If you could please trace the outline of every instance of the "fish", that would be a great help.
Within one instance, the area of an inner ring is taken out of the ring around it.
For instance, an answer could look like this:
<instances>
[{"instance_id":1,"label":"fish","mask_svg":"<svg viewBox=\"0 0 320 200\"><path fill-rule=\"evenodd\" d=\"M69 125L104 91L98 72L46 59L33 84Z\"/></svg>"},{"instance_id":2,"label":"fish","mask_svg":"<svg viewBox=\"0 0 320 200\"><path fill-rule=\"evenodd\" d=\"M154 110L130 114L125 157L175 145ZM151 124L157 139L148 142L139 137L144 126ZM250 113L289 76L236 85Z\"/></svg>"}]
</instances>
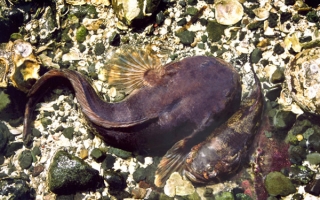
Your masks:
<instances>
[{"instance_id":1,"label":"fish","mask_svg":"<svg viewBox=\"0 0 320 200\"><path fill-rule=\"evenodd\" d=\"M124 150L144 155L162 155L178 141L186 137L193 138L194 144L205 137L213 129L221 124L233 114L239 108L242 94L239 74L232 65L218 58L203 56L190 57L163 65L155 57L145 50L137 50L128 48L115 54L106 66L107 74L112 83L129 88L129 94L125 99L119 102L107 102L102 99L86 76L74 70L64 69L51 69L39 78L27 94L28 99L25 110L23 126L23 139L26 146L32 144L31 128L32 124L32 115L36 104L52 86L60 84L62 79L69 82L74 91L78 103L89 127L95 130L94 133L109 145Z\"/></svg>"},{"instance_id":2,"label":"fish","mask_svg":"<svg viewBox=\"0 0 320 200\"><path fill-rule=\"evenodd\" d=\"M233 173L238 169L246 155L249 148L260 125L263 112L264 102L261 90L261 85L258 78L254 72L255 83L249 95L242 101L239 109L225 122L210 133L205 140L190 148L188 144L190 138L185 138L177 143L164 155L159 164L156 172L155 185L159 187L163 186L166 180L173 171L179 172L192 182L195 184L202 185L221 181Z\"/></svg>"}]
</instances>

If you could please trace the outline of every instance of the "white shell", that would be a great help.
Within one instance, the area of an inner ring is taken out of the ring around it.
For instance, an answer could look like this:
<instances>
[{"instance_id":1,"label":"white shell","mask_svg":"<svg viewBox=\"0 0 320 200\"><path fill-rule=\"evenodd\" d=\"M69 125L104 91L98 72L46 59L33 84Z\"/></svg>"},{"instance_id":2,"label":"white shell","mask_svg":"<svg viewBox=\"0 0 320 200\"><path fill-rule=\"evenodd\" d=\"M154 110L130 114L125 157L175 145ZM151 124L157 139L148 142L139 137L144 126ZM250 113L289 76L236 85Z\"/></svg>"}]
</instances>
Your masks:
<instances>
[{"instance_id":1,"label":"white shell","mask_svg":"<svg viewBox=\"0 0 320 200\"><path fill-rule=\"evenodd\" d=\"M242 19L244 13L242 4L240 3L236 0L220 0L215 3L215 17L218 23L225 25L232 25L238 22Z\"/></svg>"}]
</instances>

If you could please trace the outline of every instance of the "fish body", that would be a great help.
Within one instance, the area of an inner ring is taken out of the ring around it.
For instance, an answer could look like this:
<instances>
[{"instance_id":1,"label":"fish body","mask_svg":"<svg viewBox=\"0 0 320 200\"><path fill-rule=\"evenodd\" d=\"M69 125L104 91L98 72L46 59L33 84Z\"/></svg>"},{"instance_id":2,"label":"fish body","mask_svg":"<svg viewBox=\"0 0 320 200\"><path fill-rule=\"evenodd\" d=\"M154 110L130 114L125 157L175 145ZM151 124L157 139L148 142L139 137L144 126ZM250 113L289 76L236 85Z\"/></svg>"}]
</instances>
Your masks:
<instances>
[{"instance_id":1,"label":"fish body","mask_svg":"<svg viewBox=\"0 0 320 200\"><path fill-rule=\"evenodd\" d=\"M202 142L192 147L191 150L186 148L188 148L187 141L182 140L175 144L176 148L171 148L162 159L158 167L156 174L156 185L160 186L164 184L164 181L172 171L180 171L190 180L194 183L203 184L211 182L218 182L237 170L246 154L247 150L249 147L260 124L263 111L263 97L259 80L255 74L255 84L249 96L242 101L240 107L227 121L217 128L213 130L209 136ZM187 149L183 151L182 149Z\"/></svg>"},{"instance_id":2,"label":"fish body","mask_svg":"<svg viewBox=\"0 0 320 200\"><path fill-rule=\"evenodd\" d=\"M31 139L29 135L32 111L36 103L47 87L59 78L66 79L70 82L82 111L88 122L96 131L99 136L109 145L128 151L135 151L141 153L164 152L176 142L186 137L191 138L207 134L231 116L239 108L241 96L241 86L238 73L231 65L218 58L199 56L184 59L180 61L167 64L160 69L148 68L143 69L138 78L144 85L136 89L126 98L122 102L112 103L103 101L96 92L91 83L82 75L75 71L64 69L60 70L56 69L50 71L43 75L34 85L28 93L29 99L26 107L24 125L24 139L27 144ZM134 58L129 62L137 62L136 66L143 65ZM137 70L132 68L133 80ZM123 62L128 63L124 58ZM123 77L129 81L128 77Z\"/></svg>"}]
</instances>

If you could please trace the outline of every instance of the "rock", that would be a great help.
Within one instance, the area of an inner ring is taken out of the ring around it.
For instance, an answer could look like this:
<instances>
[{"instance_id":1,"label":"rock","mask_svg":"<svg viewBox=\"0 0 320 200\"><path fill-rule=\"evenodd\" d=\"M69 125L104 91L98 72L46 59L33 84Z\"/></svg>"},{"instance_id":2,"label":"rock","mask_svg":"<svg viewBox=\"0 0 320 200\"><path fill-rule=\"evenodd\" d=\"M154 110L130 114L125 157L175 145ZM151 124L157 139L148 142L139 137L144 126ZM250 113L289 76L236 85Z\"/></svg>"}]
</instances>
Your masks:
<instances>
[{"instance_id":1,"label":"rock","mask_svg":"<svg viewBox=\"0 0 320 200\"><path fill-rule=\"evenodd\" d=\"M270 78L271 83L275 83L274 84L278 83L283 82L285 77L284 78L284 74L283 71L277 68L272 74Z\"/></svg>"},{"instance_id":2,"label":"rock","mask_svg":"<svg viewBox=\"0 0 320 200\"><path fill-rule=\"evenodd\" d=\"M207 25L208 38L213 42L218 42L222 37L223 34L224 36L224 30L228 27L224 25L222 25L220 24L215 21L211 20L210 19Z\"/></svg>"},{"instance_id":3,"label":"rock","mask_svg":"<svg viewBox=\"0 0 320 200\"><path fill-rule=\"evenodd\" d=\"M178 27L179 26L183 26L188 23L187 22L186 18L183 18L181 19L177 22Z\"/></svg>"},{"instance_id":4,"label":"rock","mask_svg":"<svg viewBox=\"0 0 320 200\"><path fill-rule=\"evenodd\" d=\"M279 55L283 53L284 53L284 49L279 43L275 45L273 50L274 52L275 53Z\"/></svg>"},{"instance_id":5,"label":"rock","mask_svg":"<svg viewBox=\"0 0 320 200\"><path fill-rule=\"evenodd\" d=\"M179 38L181 43L185 45L189 45L187 46L192 45L190 44L194 42L195 34L194 32L186 30L182 30L184 31L178 31L176 32L176 36Z\"/></svg>"},{"instance_id":6,"label":"rock","mask_svg":"<svg viewBox=\"0 0 320 200\"><path fill-rule=\"evenodd\" d=\"M320 179L316 179L318 178L315 179L307 185L306 186L304 189L306 190L304 191L315 196L320 196Z\"/></svg>"},{"instance_id":7,"label":"rock","mask_svg":"<svg viewBox=\"0 0 320 200\"><path fill-rule=\"evenodd\" d=\"M133 178L135 182L139 183L141 181L146 179L146 175L145 170L146 172L145 168L139 168L135 170L133 174Z\"/></svg>"},{"instance_id":8,"label":"rock","mask_svg":"<svg viewBox=\"0 0 320 200\"><path fill-rule=\"evenodd\" d=\"M273 124L276 129L283 130L292 126L295 121L296 117L296 115L295 114L289 111L278 110L273 119Z\"/></svg>"},{"instance_id":9,"label":"rock","mask_svg":"<svg viewBox=\"0 0 320 200\"><path fill-rule=\"evenodd\" d=\"M19 164L22 169L27 169L31 166L33 159L32 155L30 150L25 150L24 152L23 150L19 156L18 161L19 159Z\"/></svg>"},{"instance_id":10,"label":"rock","mask_svg":"<svg viewBox=\"0 0 320 200\"><path fill-rule=\"evenodd\" d=\"M307 13L306 18L309 22L315 23L319 21L319 18L316 11L311 11Z\"/></svg>"},{"instance_id":11,"label":"rock","mask_svg":"<svg viewBox=\"0 0 320 200\"><path fill-rule=\"evenodd\" d=\"M290 146L289 150L290 162L293 164L299 164L305 159L306 155L306 149L300 146Z\"/></svg>"},{"instance_id":12,"label":"rock","mask_svg":"<svg viewBox=\"0 0 320 200\"><path fill-rule=\"evenodd\" d=\"M109 38L109 44L113 46L119 46L120 44L120 34L116 32L113 32Z\"/></svg>"},{"instance_id":13,"label":"rock","mask_svg":"<svg viewBox=\"0 0 320 200\"><path fill-rule=\"evenodd\" d=\"M296 192L296 188L295 187L290 180L290 179L283 175L282 173L278 172L274 171L276 172L270 172L266 177L265 182L265 186L268 193L273 196L278 196L278 195L282 196L286 196L295 192Z\"/></svg>"},{"instance_id":14,"label":"rock","mask_svg":"<svg viewBox=\"0 0 320 200\"><path fill-rule=\"evenodd\" d=\"M54 156L53 160L50 164L48 174L48 186L51 191L57 194L71 194L77 192L91 190L96 188L102 185L103 183L98 171L92 168L85 162L79 158L68 153L64 151L58 151Z\"/></svg>"},{"instance_id":15,"label":"rock","mask_svg":"<svg viewBox=\"0 0 320 200\"><path fill-rule=\"evenodd\" d=\"M205 191L203 195L205 197L213 197L213 189L211 188L205 188Z\"/></svg>"},{"instance_id":16,"label":"rock","mask_svg":"<svg viewBox=\"0 0 320 200\"><path fill-rule=\"evenodd\" d=\"M172 197L176 196L174 195L184 196L192 194L195 192L195 189L191 182L187 180L183 180L179 173L175 172L171 174L164 187L164 192L167 196Z\"/></svg>"},{"instance_id":17,"label":"rock","mask_svg":"<svg viewBox=\"0 0 320 200\"><path fill-rule=\"evenodd\" d=\"M123 158L121 159L126 159L132 156L132 153L130 152L115 148L111 147L110 147L108 151L110 154L113 154L117 156L118 157Z\"/></svg>"},{"instance_id":18,"label":"rock","mask_svg":"<svg viewBox=\"0 0 320 200\"><path fill-rule=\"evenodd\" d=\"M0 153L4 150L7 145L8 141L8 138L10 134L9 130L5 124L0 121Z\"/></svg>"},{"instance_id":19,"label":"rock","mask_svg":"<svg viewBox=\"0 0 320 200\"><path fill-rule=\"evenodd\" d=\"M41 137L41 132L37 129L33 128L32 131L32 135L37 138Z\"/></svg>"},{"instance_id":20,"label":"rock","mask_svg":"<svg viewBox=\"0 0 320 200\"><path fill-rule=\"evenodd\" d=\"M112 2L112 6L116 15L120 21L129 26L133 27L138 26L142 24L146 24L145 22L149 16L150 16L156 11L161 0L115 0L113 1Z\"/></svg>"},{"instance_id":21,"label":"rock","mask_svg":"<svg viewBox=\"0 0 320 200\"><path fill-rule=\"evenodd\" d=\"M158 14L157 12L156 19L156 23L159 25L161 25L163 22L165 18L163 13L161 10Z\"/></svg>"},{"instance_id":22,"label":"rock","mask_svg":"<svg viewBox=\"0 0 320 200\"><path fill-rule=\"evenodd\" d=\"M29 186L26 180L24 180L17 178L11 179L13 178L8 178L6 179L0 179L0 193L1 199L11 199L15 200L30 199L35 199L36 193L35 195L35 190Z\"/></svg>"},{"instance_id":23,"label":"rock","mask_svg":"<svg viewBox=\"0 0 320 200\"><path fill-rule=\"evenodd\" d=\"M68 16L73 16L73 15L81 19L87 17L92 19L97 18L97 14L96 7L92 5L88 5L89 4L85 5L75 5L71 6L68 14L70 15Z\"/></svg>"},{"instance_id":24,"label":"rock","mask_svg":"<svg viewBox=\"0 0 320 200\"><path fill-rule=\"evenodd\" d=\"M44 170L44 166L42 165L39 165L35 166L32 172L32 176L34 177L38 177L36 176L40 175L40 173Z\"/></svg>"},{"instance_id":25,"label":"rock","mask_svg":"<svg viewBox=\"0 0 320 200\"><path fill-rule=\"evenodd\" d=\"M215 195L215 200L234 200L234 197L232 193L230 192L222 192L217 195Z\"/></svg>"},{"instance_id":26,"label":"rock","mask_svg":"<svg viewBox=\"0 0 320 200\"><path fill-rule=\"evenodd\" d=\"M320 133L315 133L311 134L308 138L308 144L309 142L308 148L309 150L314 151L320 152Z\"/></svg>"},{"instance_id":27,"label":"rock","mask_svg":"<svg viewBox=\"0 0 320 200\"><path fill-rule=\"evenodd\" d=\"M104 160L105 156L105 154L98 148L94 148L91 152L90 156L97 162L102 162Z\"/></svg>"},{"instance_id":28,"label":"rock","mask_svg":"<svg viewBox=\"0 0 320 200\"><path fill-rule=\"evenodd\" d=\"M290 167L289 173L289 177L291 181L293 184L304 185L309 183L313 178L315 173L308 167L306 166L298 165L294 165Z\"/></svg>"},{"instance_id":29,"label":"rock","mask_svg":"<svg viewBox=\"0 0 320 200\"><path fill-rule=\"evenodd\" d=\"M189 15L193 16L197 14L198 13L198 9L194 7L188 7L186 10L186 14Z\"/></svg>"},{"instance_id":30,"label":"rock","mask_svg":"<svg viewBox=\"0 0 320 200\"><path fill-rule=\"evenodd\" d=\"M5 155L6 157L10 157L10 156L14 155L17 150L22 148L23 146L23 142L13 142L11 143L7 146Z\"/></svg>"},{"instance_id":31,"label":"rock","mask_svg":"<svg viewBox=\"0 0 320 200\"><path fill-rule=\"evenodd\" d=\"M71 140L73 138L74 128L72 127L68 127L66 128L62 131L62 134L67 138Z\"/></svg>"},{"instance_id":32,"label":"rock","mask_svg":"<svg viewBox=\"0 0 320 200\"><path fill-rule=\"evenodd\" d=\"M106 156L102 163L101 164L101 168L105 170L110 169L113 167L116 159L115 157L109 154L106 154Z\"/></svg>"},{"instance_id":33,"label":"rock","mask_svg":"<svg viewBox=\"0 0 320 200\"><path fill-rule=\"evenodd\" d=\"M97 42L94 49L95 55L97 55L98 56L103 54L105 50L105 46L102 42L98 42L98 44Z\"/></svg>"},{"instance_id":34,"label":"rock","mask_svg":"<svg viewBox=\"0 0 320 200\"><path fill-rule=\"evenodd\" d=\"M119 173L112 170L109 170L104 172L104 178L106 182L107 182L109 186L109 190L116 191L120 191L126 188L126 182L123 176Z\"/></svg>"},{"instance_id":35,"label":"rock","mask_svg":"<svg viewBox=\"0 0 320 200\"><path fill-rule=\"evenodd\" d=\"M52 124L52 120L49 118L44 117L44 118L41 119L41 123L45 129L46 127L47 129L47 126Z\"/></svg>"},{"instance_id":36,"label":"rock","mask_svg":"<svg viewBox=\"0 0 320 200\"><path fill-rule=\"evenodd\" d=\"M8 94L7 94L2 91L0 93L0 112L6 108L10 103L11 102Z\"/></svg>"},{"instance_id":37,"label":"rock","mask_svg":"<svg viewBox=\"0 0 320 200\"><path fill-rule=\"evenodd\" d=\"M82 43L86 40L86 36L88 35L88 30L84 27L86 26L81 26L77 29L76 34L76 38L77 42Z\"/></svg>"},{"instance_id":38,"label":"rock","mask_svg":"<svg viewBox=\"0 0 320 200\"><path fill-rule=\"evenodd\" d=\"M309 154L308 154L306 158L309 163L312 164L316 165L320 164L320 154L318 153L311 153Z\"/></svg>"},{"instance_id":39,"label":"rock","mask_svg":"<svg viewBox=\"0 0 320 200\"><path fill-rule=\"evenodd\" d=\"M253 63L258 63L259 61L262 57L262 51L259 49L257 48L253 50L250 55L250 62Z\"/></svg>"}]
</instances>

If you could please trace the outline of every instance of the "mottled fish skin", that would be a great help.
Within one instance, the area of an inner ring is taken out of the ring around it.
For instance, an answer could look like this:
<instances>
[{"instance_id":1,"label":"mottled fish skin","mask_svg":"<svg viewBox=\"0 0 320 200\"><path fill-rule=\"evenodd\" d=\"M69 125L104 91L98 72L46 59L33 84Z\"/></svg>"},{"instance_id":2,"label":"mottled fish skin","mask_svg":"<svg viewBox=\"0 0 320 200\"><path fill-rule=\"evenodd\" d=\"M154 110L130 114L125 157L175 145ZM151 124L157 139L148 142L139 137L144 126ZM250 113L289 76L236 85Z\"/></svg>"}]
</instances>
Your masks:
<instances>
[{"instance_id":1,"label":"mottled fish skin","mask_svg":"<svg viewBox=\"0 0 320 200\"><path fill-rule=\"evenodd\" d=\"M29 92L29 98L25 113L24 130L23 134L25 143L31 142L30 130L31 116L34 106L38 100L43 94L48 85L57 83L56 79L60 78L68 80L75 91L75 95L83 113L90 125L95 129L97 133L106 143L115 147L129 151L135 151L141 153L163 153L176 142L186 137L191 138L200 134L208 134L210 130L219 125L227 119L239 108L241 96L241 86L238 73L231 65L218 58L199 56L184 59L178 62L170 63L164 66L160 74L149 73L145 73L145 76L152 75L144 80L150 80L146 86L136 90L121 102L115 103L109 103L102 100L86 78L78 72L64 69L60 70L55 69L48 72L41 77L35 84Z\"/></svg>"},{"instance_id":2,"label":"mottled fish skin","mask_svg":"<svg viewBox=\"0 0 320 200\"><path fill-rule=\"evenodd\" d=\"M186 167L184 170L184 174L193 182L202 184L222 179L238 169L244 156L245 156L248 149L260 124L263 111L263 106L264 102L259 81L255 74L255 85L252 90L250 95L245 99L242 102L239 110L230 117L227 122L226 122L218 128L214 130L212 134L203 142L193 147L186 160Z\"/></svg>"}]
</instances>

